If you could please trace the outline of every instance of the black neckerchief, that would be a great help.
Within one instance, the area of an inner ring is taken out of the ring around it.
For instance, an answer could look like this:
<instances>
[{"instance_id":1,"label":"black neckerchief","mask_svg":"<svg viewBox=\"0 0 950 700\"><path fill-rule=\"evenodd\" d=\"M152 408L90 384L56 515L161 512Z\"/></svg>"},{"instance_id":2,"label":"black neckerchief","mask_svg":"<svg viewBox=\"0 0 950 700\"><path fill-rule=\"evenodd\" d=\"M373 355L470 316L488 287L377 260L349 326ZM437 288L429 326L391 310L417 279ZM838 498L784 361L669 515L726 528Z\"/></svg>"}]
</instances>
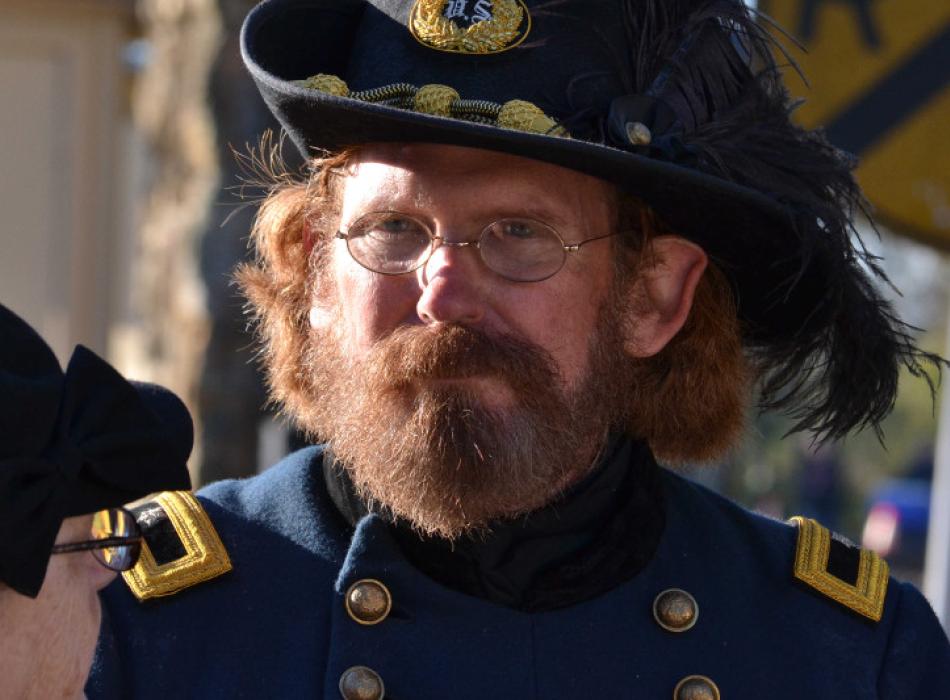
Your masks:
<instances>
[{"instance_id":1,"label":"black neckerchief","mask_svg":"<svg viewBox=\"0 0 950 700\"><path fill-rule=\"evenodd\" d=\"M393 532L406 557L425 574L452 589L526 612L538 612L565 607L596 597L638 574L653 557L664 527L664 506L657 465L645 444L626 439L613 440L593 472L556 501L525 516L492 524L486 536L464 537L453 543L440 538L420 536L402 521L392 524ZM369 511L355 492L347 473L327 451L324 458L326 486L339 512L352 527Z\"/></svg>"}]
</instances>

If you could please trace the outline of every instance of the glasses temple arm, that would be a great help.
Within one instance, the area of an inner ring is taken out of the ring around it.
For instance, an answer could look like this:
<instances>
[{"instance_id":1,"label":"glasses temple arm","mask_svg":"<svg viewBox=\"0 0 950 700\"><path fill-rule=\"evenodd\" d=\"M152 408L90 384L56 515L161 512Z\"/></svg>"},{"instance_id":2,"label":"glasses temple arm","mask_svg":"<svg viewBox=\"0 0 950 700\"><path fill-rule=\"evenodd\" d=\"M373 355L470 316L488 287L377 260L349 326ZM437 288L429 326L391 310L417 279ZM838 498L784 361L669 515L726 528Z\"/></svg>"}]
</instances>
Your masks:
<instances>
[{"instance_id":1,"label":"glasses temple arm","mask_svg":"<svg viewBox=\"0 0 950 700\"><path fill-rule=\"evenodd\" d=\"M613 232L611 233L586 239L574 244L565 244L563 247L566 252L576 252L584 245L591 242L619 235L620 232Z\"/></svg>"},{"instance_id":2,"label":"glasses temple arm","mask_svg":"<svg viewBox=\"0 0 950 700\"><path fill-rule=\"evenodd\" d=\"M62 553L67 553L112 547L115 546L126 546L139 543L143 540L141 535L126 537L115 537L54 545L51 551L53 554Z\"/></svg>"}]
</instances>

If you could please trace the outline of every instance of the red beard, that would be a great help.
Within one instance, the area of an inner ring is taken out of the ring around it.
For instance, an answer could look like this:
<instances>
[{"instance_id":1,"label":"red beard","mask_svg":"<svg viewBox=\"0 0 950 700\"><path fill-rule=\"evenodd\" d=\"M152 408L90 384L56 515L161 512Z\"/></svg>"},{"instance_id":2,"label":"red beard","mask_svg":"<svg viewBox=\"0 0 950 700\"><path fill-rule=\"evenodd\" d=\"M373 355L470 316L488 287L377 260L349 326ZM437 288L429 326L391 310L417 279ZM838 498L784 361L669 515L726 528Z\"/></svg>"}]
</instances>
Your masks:
<instances>
[{"instance_id":1,"label":"red beard","mask_svg":"<svg viewBox=\"0 0 950 700\"><path fill-rule=\"evenodd\" d=\"M485 528L492 520L514 517L544 505L586 473L611 428L620 424L624 402L618 388L624 386L624 354L616 324L611 323L607 304L590 347L586 377L573 388L565 388L551 356L537 346L511 336L494 335L467 327L405 327L378 341L368 356L356 362L345 355L340 338L332 331L313 331L309 361L314 386L323 388L313 407L311 428L329 444L372 509L385 509L424 532L452 539L464 533ZM508 400L500 407L488 401L475 378L499 384Z\"/></svg>"}]
</instances>

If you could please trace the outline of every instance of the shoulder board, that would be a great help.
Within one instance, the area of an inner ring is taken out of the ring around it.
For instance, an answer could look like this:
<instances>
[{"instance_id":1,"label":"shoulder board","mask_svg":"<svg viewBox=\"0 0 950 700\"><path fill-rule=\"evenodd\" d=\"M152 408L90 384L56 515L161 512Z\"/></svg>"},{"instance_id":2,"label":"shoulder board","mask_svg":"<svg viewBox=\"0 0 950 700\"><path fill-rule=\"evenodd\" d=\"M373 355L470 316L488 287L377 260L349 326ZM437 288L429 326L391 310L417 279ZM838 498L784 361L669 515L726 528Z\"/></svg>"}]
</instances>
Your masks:
<instances>
[{"instance_id":1,"label":"shoulder board","mask_svg":"<svg viewBox=\"0 0 950 700\"><path fill-rule=\"evenodd\" d=\"M876 622L881 620L888 583L889 568L886 562L872 551L858 547L831 532L814 520L797 515L789 521L798 526L798 535L794 569L795 577L820 593L862 616Z\"/></svg>"},{"instance_id":2,"label":"shoulder board","mask_svg":"<svg viewBox=\"0 0 950 700\"><path fill-rule=\"evenodd\" d=\"M192 493L187 491L168 491L126 507L134 514L143 536L138 562L132 569L123 573L123 577L134 595L140 600L170 595L230 571L232 566L226 550L202 505Z\"/></svg>"}]
</instances>

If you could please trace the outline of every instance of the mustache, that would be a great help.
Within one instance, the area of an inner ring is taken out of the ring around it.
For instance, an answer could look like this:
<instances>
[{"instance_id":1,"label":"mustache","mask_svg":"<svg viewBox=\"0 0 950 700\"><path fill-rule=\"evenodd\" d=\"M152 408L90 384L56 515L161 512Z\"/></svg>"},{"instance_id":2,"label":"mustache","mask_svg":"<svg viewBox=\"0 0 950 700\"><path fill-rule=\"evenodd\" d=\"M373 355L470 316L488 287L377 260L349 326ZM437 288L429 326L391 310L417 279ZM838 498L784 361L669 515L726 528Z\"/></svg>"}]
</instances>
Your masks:
<instances>
[{"instance_id":1,"label":"mustache","mask_svg":"<svg viewBox=\"0 0 950 700\"><path fill-rule=\"evenodd\" d=\"M370 378L383 385L398 388L426 379L460 379L486 375L504 378L513 389L534 392L540 387L554 387L560 382L553 358L539 346L509 334L497 334L484 330L461 325L450 325L435 329L424 327L402 327L378 343L365 368L374 376Z\"/></svg>"}]
</instances>

